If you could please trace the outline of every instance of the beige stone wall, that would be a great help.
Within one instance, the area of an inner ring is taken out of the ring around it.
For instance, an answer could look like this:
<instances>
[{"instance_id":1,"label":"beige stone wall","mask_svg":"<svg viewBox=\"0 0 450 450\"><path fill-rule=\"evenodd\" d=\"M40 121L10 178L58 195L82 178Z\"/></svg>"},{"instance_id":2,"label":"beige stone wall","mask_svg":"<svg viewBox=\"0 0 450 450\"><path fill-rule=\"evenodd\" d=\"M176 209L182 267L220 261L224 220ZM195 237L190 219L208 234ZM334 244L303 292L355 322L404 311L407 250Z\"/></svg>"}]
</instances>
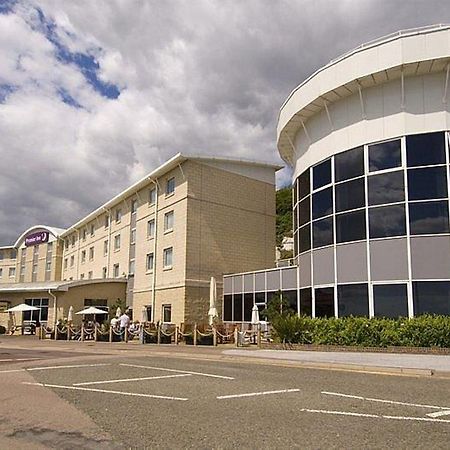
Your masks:
<instances>
[{"instance_id":1,"label":"beige stone wall","mask_svg":"<svg viewBox=\"0 0 450 450\"><path fill-rule=\"evenodd\" d=\"M0 283L11 283L15 282L15 277L9 277L9 269L16 266L16 258L11 258L11 253L12 247L7 249L0 249L1 254L2 253L3 257L0 261L0 267L1 271L0 278Z\"/></svg>"}]
</instances>

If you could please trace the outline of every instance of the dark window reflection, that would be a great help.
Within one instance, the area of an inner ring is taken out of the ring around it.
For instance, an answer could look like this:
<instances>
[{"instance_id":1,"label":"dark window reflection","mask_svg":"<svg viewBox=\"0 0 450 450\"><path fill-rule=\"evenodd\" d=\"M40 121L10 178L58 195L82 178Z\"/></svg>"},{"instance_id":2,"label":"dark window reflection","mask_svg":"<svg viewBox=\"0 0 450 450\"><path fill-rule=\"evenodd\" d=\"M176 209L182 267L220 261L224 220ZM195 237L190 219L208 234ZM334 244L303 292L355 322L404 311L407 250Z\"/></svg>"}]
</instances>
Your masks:
<instances>
[{"instance_id":1,"label":"dark window reflection","mask_svg":"<svg viewBox=\"0 0 450 450\"><path fill-rule=\"evenodd\" d=\"M369 312L368 303L368 288L367 284L354 284L350 285L338 285L338 311L339 317L351 316L368 316Z\"/></svg>"},{"instance_id":2,"label":"dark window reflection","mask_svg":"<svg viewBox=\"0 0 450 450\"><path fill-rule=\"evenodd\" d=\"M407 287L406 284L393 284L389 285L373 285L374 309L374 315L380 317L394 318L401 317L408 317Z\"/></svg>"},{"instance_id":3,"label":"dark window reflection","mask_svg":"<svg viewBox=\"0 0 450 450\"><path fill-rule=\"evenodd\" d=\"M447 197L447 186L446 167L434 167L430 168L412 169L408 170L408 188L409 200L418 200L442 198Z\"/></svg>"},{"instance_id":4,"label":"dark window reflection","mask_svg":"<svg viewBox=\"0 0 450 450\"><path fill-rule=\"evenodd\" d=\"M413 282L413 293L414 313L415 315L426 314L450 315L450 282L446 281L435 281L433 282Z\"/></svg>"},{"instance_id":5,"label":"dark window reflection","mask_svg":"<svg viewBox=\"0 0 450 450\"><path fill-rule=\"evenodd\" d=\"M298 249L298 233L294 233L294 256L297 256L299 252Z\"/></svg>"},{"instance_id":6,"label":"dark window reflection","mask_svg":"<svg viewBox=\"0 0 450 450\"><path fill-rule=\"evenodd\" d=\"M363 175L364 171L364 160L363 147L357 147L359 148L352 149L336 155L334 160L335 162L335 182L341 181Z\"/></svg>"},{"instance_id":7,"label":"dark window reflection","mask_svg":"<svg viewBox=\"0 0 450 450\"><path fill-rule=\"evenodd\" d=\"M298 200L300 200L310 193L310 176L309 169L304 172L298 177L299 187L299 196Z\"/></svg>"},{"instance_id":8,"label":"dark window reflection","mask_svg":"<svg viewBox=\"0 0 450 450\"><path fill-rule=\"evenodd\" d=\"M406 141L407 163L408 167L427 165L444 164L445 162L445 140L443 132L438 132L436 133L432 133L407 136Z\"/></svg>"},{"instance_id":9,"label":"dark window reflection","mask_svg":"<svg viewBox=\"0 0 450 450\"><path fill-rule=\"evenodd\" d=\"M336 204L336 210L337 212L359 208L365 206L365 194L364 177L359 179L353 180L345 183L339 184L335 186Z\"/></svg>"},{"instance_id":10,"label":"dark window reflection","mask_svg":"<svg viewBox=\"0 0 450 450\"><path fill-rule=\"evenodd\" d=\"M266 292L256 292L255 295L255 303L264 303L266 302L265 293Z\"/></svg>"},{"instance_id":11,"label":"dark window reflection","mask_svg":"<svg viewBox=\"0 0 450 450\"><path fill-rule=\"evenodd\" d=\"M243 303L242 294L234 294L233 297L233 312L234 318L233 316L233 321L242 321L243 317L243 310L242 312L243 307Z\"/></svg>"},{"instance_id":12,"label":"dark window reflection","mask_svg":"<svg viewBox=\"0 0 450 450\"><path fill-rule=\"evenodd\" d=\"M401 204L402 205L395 205L382 207L372 208L369 209L369 230L370 238L377 238L393 236L401 236L406 234L405 205Z\"/></svg>"},{"instance_id":13,"label":"dark window reflection","mask_svg":"<svg viewBox=\"0 0 450 450\"><path fill-rule=\"evenodd\" d=\"M370 172L392 168L401 166L401 140L396 140L394 141L386 142L373 145L369 145L369 170Z\"/></svg>"},{"instance_id":14,"label":"dark window reflection","mask_svg":"<svg viewBox=\"0 0 450 450\"><path fill-rule=\"evenodd\" d=\"M448 205L447 201L439 201L435 202L426 202L410 203L409 206L410 233L414 235L424 234L445 233L449 232L449 228Z\"/></svg>"},{"instance_id":15,"label":"dark window reflection","mask_svg":"<svg viewBox=\"0 0 450 450\"><path fill-rule=\"evenodd\" d=\"M245 294L244 295L244 321L249 322L251 321L252 312L253 304L253 294L249 293Z\"/></svg>"},{"instance_id":16,"label":"dark window reflection","mask_svg":"<svg viewBox=\"0 0 450 450\"><path fill-rule=\"evenodd\" d=\"M368 201L369 205L376 205L404 201L405 196L404 183L404 175L403 171L395 171L397 172L392 172L368 177Z\"/></svg>"},{"instance_id":17,"label":"dark window reflection","mask_svg":"<svg viewBox=\"0 0 450 450\"><path fill-rule=\"evenodd\" d=\"M293 212L293 229L296 230L298 225L297 223L297 219L298 207L294 207Z\"/></svg>"},{"instance_id":18,"label":"dark window reflection","mask_svg":"<svg viewBox=\"0 0 450 450\"><path fill-rule=\"evenodd\" d=\"M315 219L331 214L333 206L332 201L332 189L331 187L321 191L317 193L313 194L312 198L313 208L313 219Z\"/></svg>"},{"instance_id":19,"label":"dark window reflection","mask_svg":"<svg viewBox=\"0 0 450 450\"><path fill-rule=\"evenodd\" d=\"M311 317L312 315L312 289L310 288L303 288L305 289L300 289L300 314L303 315Z\"/></svg>"},{"instance_id":20,"label":"dark window reflection","mask_svg":"<svg viewBox=\"0 0 450 450\"><path fill-rule=\"evenodd\" d=\"M366 211L362 210L349 213L337 215L336 218L336 235L337 243L349 242L350 241L361 240L366 238L366 231L365 212Z\"/></svg>"},{"instance_id":21,"label":"dark window reflection","mask_svg":"<svg viewBox=\"0 0 450 450\"><path fill-rule=\"evenodd\" d=\"M329 159L313 167L313 188L316 189L331 183L331 159Z\"/></svg>"},{"instance_id":22,"label":"dark window reflection","mask_svg":"<svg viewBox=\"0 0 450 450\"><path fill-rule=\"evenodd\" d=\"M310 225L308 224L299 230L299 252L301 253L310 249L311 248L310 237Z\"/></svg>"},{"instance_id":23,"label":"dark window reflection","mask_svg":"<svg viewBox=\"0 0 450 450\"><path fill-rule=\"evenodd\" d=\"M226 321L232 321L232 295L224 295L224 302L223 309L224 313L223 320Z\"/></svg>"},{"instance_id":24,"label":"dark window reflection","mask_svg":"<svg viewBox=\"0 0 450 450\"><path fill-rule=\"evenodd\" d=\"M293 185L292 191L293 193L293 204L294 206L297 202L297 190L296 185L297 187L297 181L295 181Z\"/></svg>"},{"instance_id":25,"label":"dark window reflection","mask_svg":"<svg viewBox=\"0 0 450 450\"><path fill-rule=\"evenodd\" d=\"M313 223L313 247L315 248L333 244L333 217L328 218L324 219L314 222Z\"/></svg>"},{"instance_id":26,"label":"dark window reflection","mask_svg":"<svg viewBox=\"0 0 450 450\"><path fill-rule=\"evenodd\" d=\"M327 288L319 288L315 289L315 317L334 317L334 288L331 287Z\"/></svg>"},{"instance_id":27,"label":"dark window reflection","mask_svg":"<svg viewBox=\"0 0 450 450\"><path fill-rule=\"evenodd\" d=\"M297 291L295 290L290 290L286 291L282 291L282 296L284 300L288 303L289 307L293 312L297 313Z\"/></svg>"},{"instance_id":28,"label":"dark window reflection","mask_svg":"<svg viewBox=\"0 0 450 450\"><path fill-rule=\"evenodd\" d=\"M308 196L300 202L299 207L299 226L301 226L307 223L311 220L310 201L310 197Z\"/></svg>"}]
</instances>

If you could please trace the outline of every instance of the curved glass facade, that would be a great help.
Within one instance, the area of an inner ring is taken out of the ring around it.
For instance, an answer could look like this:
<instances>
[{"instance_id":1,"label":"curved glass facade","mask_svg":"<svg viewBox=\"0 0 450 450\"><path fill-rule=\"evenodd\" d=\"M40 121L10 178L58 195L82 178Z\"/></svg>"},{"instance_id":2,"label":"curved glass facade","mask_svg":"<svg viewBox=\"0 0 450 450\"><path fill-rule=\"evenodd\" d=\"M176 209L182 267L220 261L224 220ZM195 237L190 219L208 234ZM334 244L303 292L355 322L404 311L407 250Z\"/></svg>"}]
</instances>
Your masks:
<instances>
[{"instance_id":1,"label":"curved glass facade","mask_svg":"<svg viewBox=\"0 0 450 450\"><path fill-rule=\"evenodd\" d=\"M310 309L314 316L347 315L380 316L410 316L425 313L450 314L450 236L449 213L449 156L447 131L405 136L385 142L369 144L339 153L308 169L297 177L293 186L294 216L294 253L300 265L300 304L305 303L305 312Z\"/></svg>"}]
</instances>

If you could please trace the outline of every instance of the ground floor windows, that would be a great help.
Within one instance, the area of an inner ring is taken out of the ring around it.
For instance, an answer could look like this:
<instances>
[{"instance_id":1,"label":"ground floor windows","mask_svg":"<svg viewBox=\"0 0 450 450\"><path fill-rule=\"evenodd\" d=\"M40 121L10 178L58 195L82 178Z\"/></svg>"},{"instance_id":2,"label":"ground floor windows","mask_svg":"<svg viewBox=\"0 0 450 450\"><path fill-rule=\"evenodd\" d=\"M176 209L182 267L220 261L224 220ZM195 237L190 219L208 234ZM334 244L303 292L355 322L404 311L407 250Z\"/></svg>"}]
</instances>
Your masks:
<instances>
[{"instance_id":1,"label":"ground floor windows","mask_svg":"<svg viewBox=\"0 0 450 450\"><path fill-rule=\"evenodd\" d=\"M334 317L334 287L327 287L325 288L319 288L315 289L315 317Z\"/></svg>"},{"instance_id":2,"label":"ground floor windows","mask_svg":"<svg viewBox=\"0 0 450 450\"><path fill-rule=\"evenodd\" d=\"M368 288L367 284L350 284L348 285L339 285L337 290L338 298L338 313L339 317L352 316L368 316L369 314Z\"/></svg>"},{"instance_id":3,"label":"ground floor windows","mask_svg":"<svg viewBox=\"0 0 450 450\"><path fill-rule=\"evenodd\" d=\"M47 322L48 318L48 314L49 300L48 298L35 298L31 299L25 299L25 304L39 308L39 310L33 311L24 311L23 316L24 321L33 321L37 324L43 322Z\"/></svg>"},{"instance_id":4,"label":"ground floor windows","mask_svg":"<svg viewBox=\"0 0 450 450\"><path fill-rule=\"evenodd\" d=\"M450 281L419 281L417 282L413 282L413 288L414 310L416 315L423 314L433 314L450 315Z\"/></svg>"},{"instance_id":5,"label":"ground floor windows","mask_svg":"<svg viewBox=\"0 0 450 450\"><path fill-rule=\"evenodd\" d=\"M373 285L374 311L374 315L377 317L385 317L389 318L408 317L407 284L384 284L382 285Z\"/></svg>"},{"instance_id":6,"label":"ground floor windows","mask_svg":"<svg viewBox=\"0 0 450 450\"><path fill-rule=\"evenodd\" d=\"M162 321L165 323L171 323L172 321L172 316L171 305L169 304L167 305L162 305Z\"/></svg>"},{"instance_id":7,"label":"ground floor windows","mask_svg":"<svg viewBox=\"0 0 450 450\"><path fill-rule=\"evenodd\" d=\"M300 290L300 314L306 316L312 316L312 289L310 288L305 288Z\"/></svg>"}]
</instances>

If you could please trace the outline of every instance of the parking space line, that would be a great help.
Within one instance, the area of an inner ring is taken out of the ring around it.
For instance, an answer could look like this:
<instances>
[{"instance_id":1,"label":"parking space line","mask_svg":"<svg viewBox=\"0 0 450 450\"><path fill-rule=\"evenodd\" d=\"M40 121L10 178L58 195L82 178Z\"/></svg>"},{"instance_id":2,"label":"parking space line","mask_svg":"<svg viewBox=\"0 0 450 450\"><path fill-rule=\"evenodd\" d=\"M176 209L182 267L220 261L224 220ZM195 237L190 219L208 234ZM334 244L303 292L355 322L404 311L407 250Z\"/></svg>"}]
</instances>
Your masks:
<instances>
[{"instance_id":1,"label":"parking space line","mask_svg":"<svg viewBox=\"0 0 450 450\"><path fill-rule=\"evenodd\" d=\"M422 408L433 409L450 410L450 407L447 407L432 405L419 404L404 402L389 400L373 398L340 393L334 392L323 391L320 393L326 395L349 398L374 402L384 403L391 404L407 406L418 407Z\"/></svg>"},{"instance_id":2,"label":"parking space line","mask_svg":"<svg viewBox=\"0 0 450 450\"><path fill-rule=\"evenodd\" d=\"M102 364L86 364L72 365L56 366L36 367L30 368L26 368L23 370L30 371L47 370L60 369L75 368L94 367L107 366L112 365L108 363L104 363Z\"/></svg>"},{"instance_id":3,"label":"parking space line","mask_svg":"<svg viewBox=\"0 0 450 450\"><path fill-rule=\"evenodd\" d=\"M88 388L76 386L69 386L48 384L44 383L22 382L22 384L45 387L63 389L72 390L76 390L92 392L105 393L115 395L133 396L140 397L169 400L187 401L187 398L183 398L167 396L148 394L128 392L116 391L99 389L95 388Z\"/></svg>"},{"instance_id":4,"label":"parking space line","mask_svg":"<svg viewBox=\"0 0 450 450\"><path fill-rule=\"evenodd\" d=\"M181 370L171 369L158 367L129 364L121 363L120 365L122 366L138 368L142 368L158 370L173 372L183 373L208 377L217 378L223 379L234 380L234 377L225 376L221 375L205 373L191 371Z\"/></svg>"},{"instance_id":5,"label":"parking space line","mask_svg":"<svg viewBox=\"0 0 450 450\"><path fill-rule=\"evenodd\" d=\"M426 415L433 418L447 415L450 415L450 410L443 410L435 412L431 413L429 413Z\"/></svg>"},{"instance_id":6,"label":"parking space line","mask_svg":"<svg viewBox=\"0 0 450 450\"><path fill-rule=\"evenodd\" d=\"M4 359L0 359L0 362L4 362L21 361L25 361L38 360L43 358L31 357L29 358L16 358Z\"/></svg>"},{"instance_id":7,"label":"parking space line","mask_svg":"<svg viewBox=\"0 0 450 450\"><path fill-rule=\"evenodd\" d=\"M219 396L215 397L218 399L227 399L236 398L249 397L267 395L285 393L295 392L299 392L301 390L299 389L286 389L282 390L276 390L270 391L256 392L250 393L238 394Z\"/></svg>"},{"instance_id":8,"label":"parking space line","mask_svg":"<svg viewBox=\"0 0 450 450\"><path fill-rule=\"evenodd\" d=\"M193 376L190 374L177 374L175 375L166 375L162 376L144 377L136 378L120 379L110 380L98 381L88 382L74 383L73 386L82 386L87 385L104 384L115 383L126 382L141 381L148 380L165 379L169 378L186 377Z\"/></svg>"}]
</instances>

